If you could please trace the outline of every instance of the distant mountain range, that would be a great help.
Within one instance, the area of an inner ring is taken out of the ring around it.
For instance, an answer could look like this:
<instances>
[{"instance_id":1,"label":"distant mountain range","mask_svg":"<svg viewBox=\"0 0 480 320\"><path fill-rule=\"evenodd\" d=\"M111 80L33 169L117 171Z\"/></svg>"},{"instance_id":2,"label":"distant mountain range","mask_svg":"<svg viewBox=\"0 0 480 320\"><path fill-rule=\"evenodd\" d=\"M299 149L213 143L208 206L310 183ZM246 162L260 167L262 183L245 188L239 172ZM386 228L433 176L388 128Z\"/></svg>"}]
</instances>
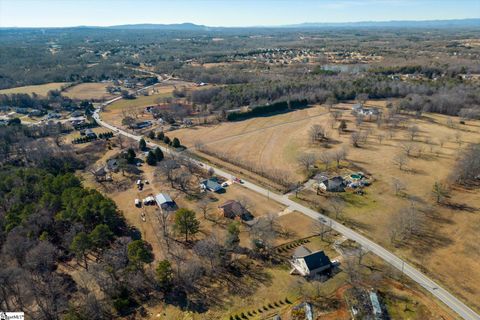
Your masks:
<instances>
[{"instance_id":1,"label":"distant mountain range","mask_svg":"<svg viewBox=\"0 0 480 320\"><path fill-rule=\"evenodd\" d=\"M437 20L401 21L374 21L354 22L332 23L306 23L286 25L257 26L241 27L214 27L190 23L168 24L131 24L110 26L106 27L92 26L85 26L58 28L56 29L87 28L122 29L123 30L164 30L187 31L215 31L230 30L253 29L310 29L333 28L480 28L480 18L472 19ZM25 28L1 27L0 29L50 29L48 28Z\"/></svg>"},{"instance_id":2,"label":"distant mountain range","mask_svg":"<svg viewBox=\"0 0 480 320\"><path fill-rule=\"evenodd\" d=\"M409 21L372 21L356 22L334 23L303 23L299 24L283 25L239 27L213 27L191 23L171 24L141 24L121 25L108 27L108 28L119 29L154 29L173 30L202 31L228 29L271 28L311 29L322 28L354 28L358 27L367 28L383 27L404 28L436 28L459 27L480 27L480 18L476 19L437 20Z\"/></svg>"}]
</instances>

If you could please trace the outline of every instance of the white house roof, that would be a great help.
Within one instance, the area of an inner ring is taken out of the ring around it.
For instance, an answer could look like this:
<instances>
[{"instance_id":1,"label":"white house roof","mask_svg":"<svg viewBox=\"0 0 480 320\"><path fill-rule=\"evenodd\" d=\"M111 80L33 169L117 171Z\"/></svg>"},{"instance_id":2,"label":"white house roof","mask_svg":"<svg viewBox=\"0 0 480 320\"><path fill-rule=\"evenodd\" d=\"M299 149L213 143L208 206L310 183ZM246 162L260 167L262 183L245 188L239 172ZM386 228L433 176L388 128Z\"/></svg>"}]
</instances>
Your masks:
<instances>
[{"instance_id":1,"label":"white house roof","mask_svg":"<svg viewBox=\"0 0 480 320\"><path fill-rule=\"evenodd\" d=\"M165 204L165 203L169 203L173 202L173 201L168 194L160 193L155 196L155 199L158 205Z\"/></svg>"}]
</instances>

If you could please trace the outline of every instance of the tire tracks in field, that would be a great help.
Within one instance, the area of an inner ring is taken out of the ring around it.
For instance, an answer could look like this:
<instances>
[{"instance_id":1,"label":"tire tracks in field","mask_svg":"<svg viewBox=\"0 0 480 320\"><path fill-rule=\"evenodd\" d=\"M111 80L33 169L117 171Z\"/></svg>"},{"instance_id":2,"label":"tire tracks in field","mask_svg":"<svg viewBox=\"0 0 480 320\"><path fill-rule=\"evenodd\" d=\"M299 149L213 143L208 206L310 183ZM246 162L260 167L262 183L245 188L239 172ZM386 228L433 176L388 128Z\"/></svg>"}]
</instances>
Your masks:
<instances>
[{"instance_id":1,"label":"tire tracks in field","mask_svg":"<svg viewBox=\"0 0 480 320\"><path fill-rule=\"evenodd\" d=\"M233 138L239 137L253 133L266 130L272 128L290 124L294 123L308 120L325 115L329 113L328 111L319 114L298 119L294 120L287 121L271 125L264 127L259 128L233 135L209 141L208 143L204 143L204 145L207 145L220 142L227 141ZM246 127L250 126L250 124L246 126Z\"/></svg>"}]
</instances>

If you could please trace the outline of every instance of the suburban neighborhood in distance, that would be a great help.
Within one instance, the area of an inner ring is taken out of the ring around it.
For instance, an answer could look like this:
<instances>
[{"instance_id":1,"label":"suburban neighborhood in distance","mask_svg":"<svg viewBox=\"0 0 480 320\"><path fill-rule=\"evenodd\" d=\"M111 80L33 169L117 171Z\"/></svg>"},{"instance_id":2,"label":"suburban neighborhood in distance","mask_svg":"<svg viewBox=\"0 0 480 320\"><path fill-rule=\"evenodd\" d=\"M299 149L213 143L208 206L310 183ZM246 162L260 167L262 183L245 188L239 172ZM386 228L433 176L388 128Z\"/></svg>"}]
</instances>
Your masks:
<instances>
[{"instance_id":1,"label":"suburban neighborhood in distance","mask_svg":"<svg viewBox=\"0 0 480 320\"><path fill-rule=\"evenodd\" d=\"M378 0L284 0L114 1L0 0L0 319L80 320L93 319L232 320L255 319L285 320L480 319L480 3L476 1Z\"/></svg>"}]
</instances>

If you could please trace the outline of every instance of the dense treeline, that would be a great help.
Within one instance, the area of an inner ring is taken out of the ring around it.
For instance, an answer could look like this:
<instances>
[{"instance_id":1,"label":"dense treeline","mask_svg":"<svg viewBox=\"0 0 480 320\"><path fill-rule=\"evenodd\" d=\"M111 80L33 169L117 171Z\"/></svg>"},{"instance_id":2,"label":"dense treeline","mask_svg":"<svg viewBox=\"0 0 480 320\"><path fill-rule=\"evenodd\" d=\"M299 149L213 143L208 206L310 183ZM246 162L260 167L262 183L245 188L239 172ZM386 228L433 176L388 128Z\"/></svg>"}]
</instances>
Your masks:
<instances>
[{"instance_id":1,"label":"dense treeline","mask_svg":"<svg viewBox=\"0 0 480 320\"><path fill-rule=\"evenodd\" d=\"M125 232L125 225L113 202L96 191L83 189L80 182L72 173L54 175L42 169L5 167L0 172L0 241L1 249L0 287L0 304L3 310L22 310L37 319L57 319L67 310L69 297L76 291L75 284L69 276L57 270L57 262L72 258L76 250L72 245L80 233L87 233L92 241L89 250L100 250L113 240L114 235L120 235Z\"/></svg>"},{"instance_id":2,"label":"dense treeline","mask_svg":"<svg viewBox=\"0 0 480 320\"><path fill-rule=\"evenodd\" d=\"M441 82L406 82L392 79L385 76L372 76L368 77L339 75L335 76L306 77L296 80L271 81L258 84L246 84L200 90L191 92L190 97L193 102L199 104L210 104L219 109L236 108L247 105L255 106L273 102L300 99L305 99L310 103L324 103L330 96L340 101L345 100L354 100L359 93L366 93L370 99L401 98L408 97L408 103L404 103L405 108L413 110L418 109L425 111L454 115L459 114L462 109L477 108L480 104L480 93L476 85L463 83L460 79Z\"/></svg>"},{"instance_id":3,"label":"dense treeline","mask_svg":"<svg viewBox=\"0 0 480 320\"><path fill-rule=\"evenodd\" d=\"M69 98L61 95L60 91L53 90L48 93L47 97L40 97L35 94L31 94L33 95L18 93L20 94L0 94L0 106L6 106L18 108L33 108L41 110L45 110L52 109L53 106L57 107L57 109L74 109L80 107L76 102ZM86 106L84 102L81 106Z\"/></svg>"},{"instance_id":4,"label":"dense treeline","mask_svg":"<svg viewBox=\"0 0 480 320\"><path fill-rule=\"evenodd\" d=\"M297 100L278 102L269 105L261 106L256 107L249 111L245 112L233 112L227 115L227 120L232 121L244 120L249 118L267 115L274 113L286 112L286 111L303 108L308 105L308 101L305 99L303 100Z\"/></svg>"}]
</instances>

